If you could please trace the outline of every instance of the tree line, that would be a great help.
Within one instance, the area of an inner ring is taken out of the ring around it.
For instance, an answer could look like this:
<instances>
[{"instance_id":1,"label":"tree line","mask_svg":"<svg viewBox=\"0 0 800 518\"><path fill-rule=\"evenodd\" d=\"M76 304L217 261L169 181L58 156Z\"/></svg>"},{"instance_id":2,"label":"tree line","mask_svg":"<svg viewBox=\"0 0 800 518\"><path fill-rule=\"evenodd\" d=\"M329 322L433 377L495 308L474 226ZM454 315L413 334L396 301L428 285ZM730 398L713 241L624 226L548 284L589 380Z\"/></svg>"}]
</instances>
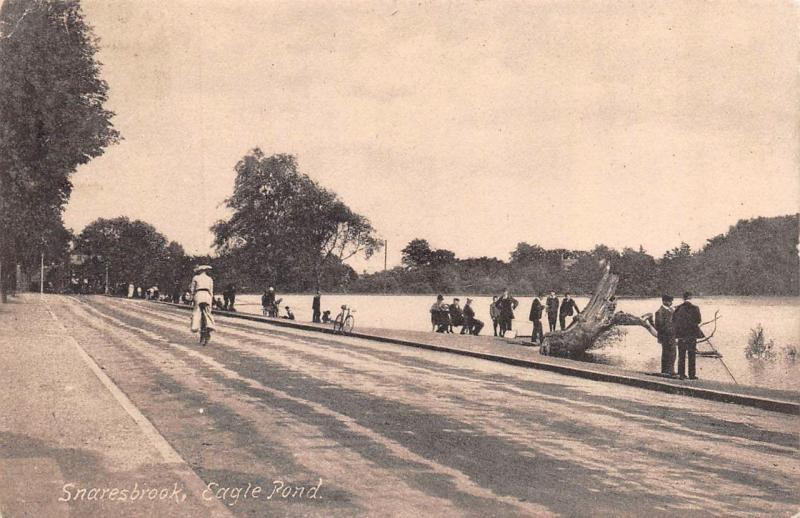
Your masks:
<instances>
[{"instance_id":1,"label":"tree line","mask_svg":"<svg viewBox=\"0 0 800 518\"><path fill-rule=\"evenodd\" d=\"M72 236L63 226L62 213L72 189L70 177L79 166L102 154L106 147L118 141L120 136L111 123L112 113L104 108L108 86L99 76L100 65L95 59L97 42L89 26L84 21L78 1L34 0L5 0L0 11L0 229L0 297L5 303L7 290L13 282L15 264L28 269L39 262L41 255L63 259Z\"/></svg>"},{"instance_id":2,"label":"tree line","mask_svg":"<svg viewBox=\"0 0 800 518\"><path fill-rule=\"evenodd\" d=\"M601 274L601 260L610 262L614 271L620 275L617 294L631 296L657 296L663 293L679 294L686 290L705 295L800 295L800 259L798 255L799 215L741 220L724 234L713 237L699 250L693 252L688 244L682 243L656 259L642 248L624 248L621 252L601 244L588 251L558 249L550 250L524 242L519 243L506 261L487 257L458 259L452 251L432 248L425 239L413 239L403 250L403 265L387 271L361 276L347 287L352 291L370 293L451 293L496 294L507 288L518 294L532 295L551 291L590 294Z\"/></svg>"},{"instance_id":3,"label":"tree line","mask_svg":"<svg viewBox=\"0 0 800 518\"><path fill-rule=\"evenodd\" d=\"M109 86L100 78L100 65L94 57L99 47L90 27L84 21L79 2L55 0L6 0L0 9L0 259L0 299L14 281L14 265L32 271L44 255L48 261L48 281L56 289L69 289L76 279L85 280L93 292L126 283L172 290L189 282L192 264L210 261L221 284L233 284L241 291L260 291L270 285L284 291L325 291L377 293L496 293L507 287L520 295L552 290L588 294L599 276L599 260L609 261L620 275L619 294L645 297L690 289L703 294L760 295L799 295L798 215L740 221L725 234L711 238L701 250L693 251L684 243L656 258L641 248L618 251L599 244L591 251L547 250L535 244L519 243L506 261L487 257L458 259L452 251L432 248L425 239L413 239L403 251L403 264L388 271L359 276L345 261L358 254L368 257L381 250L382 242L368 218L352 210L339 196L299 170L296 157L285 154L267 155L256 147L237 163L234 193L225 201L231 216L212 225L214 256L192 257L148 223L122 217L96 220L75 236L63 226L62 213L72 190L70 178L79 166L100 155L121 138L111 122L114 114L105 108Z\"/></svg>"}]
</instances>

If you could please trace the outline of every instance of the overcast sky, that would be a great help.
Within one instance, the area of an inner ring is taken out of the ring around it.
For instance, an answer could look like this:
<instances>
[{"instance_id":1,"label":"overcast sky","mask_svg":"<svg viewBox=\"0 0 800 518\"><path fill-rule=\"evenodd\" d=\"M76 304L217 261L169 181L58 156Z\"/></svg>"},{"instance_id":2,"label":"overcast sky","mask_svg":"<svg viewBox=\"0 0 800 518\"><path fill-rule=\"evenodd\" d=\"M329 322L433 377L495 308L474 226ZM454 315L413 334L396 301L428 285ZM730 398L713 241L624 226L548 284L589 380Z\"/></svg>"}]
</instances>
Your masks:
<instances>
[{"instance_id":1,"label":"overcast sky","mask_svg":"<svg viewBox=\"0 0 800 518\"><path fill-rule=\"evenodd\" d=\"M101 41L102 76L110 83L109 107L125 140L77 172L65 220L76 232L96 218L123 215L147 221L192 253L209 253L212 236L207 227L227 215L222 201L232 193L235 163L252 148L297 155L300 168L368 218L389 243L389 264L398 264L402 246L418 236L461 257L489 255L505 259L519 240L551 247L589 249L598 242L619 248L642 245L656 256L684 241L696 248L741 218L795 213L800 205L798 41L798 11L791 2L378 2L83 0L85 15ZM371 270L382 267L382 258L354 266Z\"/></svg>"}]
</instances>

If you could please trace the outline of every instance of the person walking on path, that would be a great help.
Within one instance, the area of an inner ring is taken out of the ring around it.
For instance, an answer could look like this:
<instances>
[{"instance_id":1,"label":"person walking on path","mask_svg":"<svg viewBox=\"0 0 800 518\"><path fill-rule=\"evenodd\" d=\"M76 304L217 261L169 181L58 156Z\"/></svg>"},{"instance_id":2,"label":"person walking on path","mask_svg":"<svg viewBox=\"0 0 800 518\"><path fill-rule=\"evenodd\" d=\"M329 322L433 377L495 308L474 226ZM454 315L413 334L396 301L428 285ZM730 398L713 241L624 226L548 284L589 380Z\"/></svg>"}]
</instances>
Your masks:
<instances>
[{"instance_id":1,"label":"person walking on path","mask_svg":"<svg viewBox=\"0 0 800 518\"><path fill-rule=\"evenodd\" d=\"M662 347L661 362L661 374L671 376L675 376L675 365L676 353L675 334L672 320L674 311L672 307L673 301L673 297L668 295L662 295L662 306L656 311L654 319L654 326L657 332L657 338Z\"/></svg>"},{"instance_id":2,"label":"person walking on path","mask_svg":"<svg viewBox=\"0 0 800 518\"><path fill-rule=\"evenodd\" d=\"M316 290L315 296L313 297L312 306L312 322L317 323L321 323L321 295L319 290Z\"/></svg>"},{"instance_id":3,"label":"person walking on path","mask_svg":"<svg viewBox=\"0 0 800 518\"><path fill-rule=\"evenodd\" d=\"M200 265L195 268L195 274L191 281L190 290L192 296L193 308L190 328L192 332L200 332L201 320L205 316L207 335L206 344L210 337L210 333L215 327L211 307L213 300L214 283L212 278L206 273L212 269L209 265Z\"/></svg>"},{"instance_id":4,"label":"person walking on path","mask_svg":"<svg viewBox=\"0 0 800 518\"><path fill-rule=\"evenodd\" d=\"M506 289L494 305L500 310L498 319L500 327L500 336L504 337L506 332L512 330L512 325L514 317L514 313L513 310L517 308L518 304L517 300L509 295L508 289Z\"/></svg>"},{"instance_id":5,"label":"person walking on path","mask_svg":"<svg viewBox=\"0 0 800 518\"><path fill-rule=\"evenodd\" d=\"M566 317L575 314L580 314L580 310L577 306L574 300L571 298L569 293L565 293L564 299L561 301L561 305L559 311L559 315L560 327L563 331L566 327Z\"/></svg>"},{"instance_id":6,"label":"person walking on path","mask_svg":"<svg viewBox=\"0 0 800 518\"><path fill-rule=\"evenodd\" d=\"M703 334L699 326L702 320L700 309L689 301L692 299L692 293L687 291L683 295L684 302L676 308L673 314L672 322L677 340L678 354L678 372L680 379L685 379L686 375L686 365L688 357L688 378L692 380L697 379L696 372L696 353L697 339L702 337Z\"/></svg>"},{"instance_id":7,"label":"person walking on path","mask_svg":"<svg viewBox=\"0 0 800 518\"><path fill-rule=\"evenodd\" d=\"M497 296L493 296L491 304L489 309L490 317L492 321L494 336L498 336L498 331L499 317L500 313L499 308L497 308L495 304L498 298Z\"/></svg>"},{"instance_id":8,"label":"person walking on path","mask_svg":"<svg viewBox=\"0 0 800 518\"><path fill-rule=\"evenodd\" d=\"M531 338L531 343L536 343L538 338L539 345L541 345L544 337L541 319L544 307L542 304L538 295L534 295L534 297L531 308L529 318L533 323L533 328Z\"/></svg>"},{"instance_id":9,"label":"person walking on path","mask_svg":"<svg viewBox=\"0 0 800 518\"><path fill-rule=\"evenodd\" d=\"M461 329L463 335L463 329L466 328L470 334L478 336L484 326L484 322L475 318L475 313L470 304L474 301L470 298L467 298L463 309L464 323L464 328Z\"/></svg>"},{"instance_id":10,"label":"person walking on path","mask_svg":"<svg viewBox=\"0 0 800 518\"><path fill-rule=\"evenodd\" d=\"M552 290L546 300L546 310L548 318L549 327L549 331L552 332L556 331L556 324L558 316L559 306L559 300L556 296L555 292Z\"/></svg>"}]
</instances>

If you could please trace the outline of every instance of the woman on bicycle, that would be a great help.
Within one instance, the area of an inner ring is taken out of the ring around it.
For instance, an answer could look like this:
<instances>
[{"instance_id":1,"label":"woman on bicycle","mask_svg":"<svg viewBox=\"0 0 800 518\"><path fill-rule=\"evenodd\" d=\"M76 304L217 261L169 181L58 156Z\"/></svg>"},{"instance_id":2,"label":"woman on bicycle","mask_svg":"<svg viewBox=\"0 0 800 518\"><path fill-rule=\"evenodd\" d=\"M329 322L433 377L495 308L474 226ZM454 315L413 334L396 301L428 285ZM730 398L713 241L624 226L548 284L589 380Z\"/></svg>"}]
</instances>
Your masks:
<instances>
[{"instance_id":1,"label":"woman on bicycle","mask_svg":"<svg viewBox=\"0 0 800 518\"><path fill-rule=\"evenodd\" d=\"M193 308L191 323L191 331L196 332L201 331L200 341L203 345L207 344L210 339L211 332L214 328L214 322L211 310L213 299L213 294L214 284L213 279L206 273L213 268L208 265L201 265L194 268L195 274L191 281L190 292L192 296ZM203 320L205 325L200 325Z\"/></svg>"}]
</instances>

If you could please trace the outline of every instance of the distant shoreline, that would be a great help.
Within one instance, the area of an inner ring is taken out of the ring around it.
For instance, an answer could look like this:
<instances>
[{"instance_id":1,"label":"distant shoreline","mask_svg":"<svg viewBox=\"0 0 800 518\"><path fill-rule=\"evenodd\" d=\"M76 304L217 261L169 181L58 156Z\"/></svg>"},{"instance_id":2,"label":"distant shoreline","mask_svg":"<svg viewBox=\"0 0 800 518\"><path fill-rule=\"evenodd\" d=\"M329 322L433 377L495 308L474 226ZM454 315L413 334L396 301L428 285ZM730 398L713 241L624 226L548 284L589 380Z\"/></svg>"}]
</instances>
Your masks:
<instances>
[{"instance_id":1,"label":"distant shoreline","mask_svg":"<svg viewBox=\"0 0 800 518\"><path fill-rule=\"evenodd\" d=\"M456 292L428 293L382 293L360 292L330 292L322 291L321 296L330 295L342 296L350 295L383 297L400 296L416 296L434 298L441 293L445 298L454 296L461 297L490 297L501 294L475 294ZM719 297L756 299L757 298L767 298L800 299L799 295L751 295L717 294L710 295L700 294L695 294L694 297L699 299ZM661 297L660 295L641 296L633 295L616 295L617 300L636 300L657 299ZM292 296L314 296L315 292L283 292L276 289L276 293L279 297ZM260 296L264 293L245 292L235 294L237 297L242 296ZM516 298L531 298L535 295L529 294L516 294L512 292L511 295ZM590 298L591 295L570 292L570 296L582 298ZM676 299L680 298L681 293L672 294ZM563 297L563 293L555 293L559 299ZM548 295L541 295L540 298L544 298Z\"/></svg>"}]
</instances>

